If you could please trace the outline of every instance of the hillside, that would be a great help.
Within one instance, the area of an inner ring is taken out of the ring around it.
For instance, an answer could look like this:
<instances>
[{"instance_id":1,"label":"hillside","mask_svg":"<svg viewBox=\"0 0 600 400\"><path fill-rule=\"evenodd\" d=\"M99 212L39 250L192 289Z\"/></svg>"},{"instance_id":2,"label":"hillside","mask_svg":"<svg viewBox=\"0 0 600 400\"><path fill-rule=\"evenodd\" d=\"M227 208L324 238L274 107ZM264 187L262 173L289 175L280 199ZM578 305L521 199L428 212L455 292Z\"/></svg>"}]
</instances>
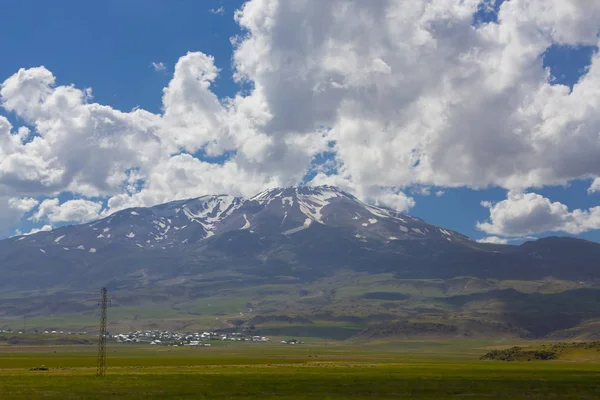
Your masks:
<instances>
[{"instance_id":1,"label":"hillside","mask_svg":"<svg viewBox=\"0 0 600 400\"><path fill-rule=\"evenodd\" d=\"M255 328L267 333L346 338L367 333L370 326L399 326L403 335L419 335L420 329L437 323L443 335L547 337L599 335L595 321L600 319L598 267L600 248L598 244L570 238L549 238L514 246L479 244L463 235L387 209L366 204L333 186L281 188L265 191L247 200L226 195L210 196L173 202L153 207L123 210L99 221L0 241L0 326L25 316L40 324L55 324L59 317L76 328L94 325L97 292L105 284L113 299L114 326L133 327L170 325L174 327L199 326L220 329ZM375 330L395 336L396 328Z\"/></svg>"},{"instance_id":2,"label":"hillside","mask_svg":"<svg viewBox=\"0 0 600 400\"><path fill-rule=\"evenodd\" d=\"M547 361L560 359L573 361L596 360L600 357L600 342L576 342L571 343L566 343L550 344L526 347L513 347L501 350L492 350L481 357L482 360L511 361Z\"/></svg>"}]
</instances>

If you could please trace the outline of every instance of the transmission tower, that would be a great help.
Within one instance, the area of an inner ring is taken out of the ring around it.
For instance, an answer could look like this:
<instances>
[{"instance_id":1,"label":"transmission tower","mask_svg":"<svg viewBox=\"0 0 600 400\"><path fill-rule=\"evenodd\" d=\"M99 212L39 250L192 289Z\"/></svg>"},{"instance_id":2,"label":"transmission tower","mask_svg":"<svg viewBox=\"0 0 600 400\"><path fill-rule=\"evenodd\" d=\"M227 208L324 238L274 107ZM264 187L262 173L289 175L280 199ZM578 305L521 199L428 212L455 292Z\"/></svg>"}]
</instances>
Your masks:
<instances>
[{"instance_id":1,"label":"transmission tower","mask_svg":"<svg viewBox=\"0 0 600 400\"><path fill-rule=\"evenodd\" d=\"M107 288L105 287L101 289L102 299L98 302L101 312L101 317L100 330L98 344L97 372L97 377L104 377L106 373L107 366L106 365L106 336L107 314L107 309L110 304L110 300L108 300L107 292Z\"/></svg>"}]
</instances>

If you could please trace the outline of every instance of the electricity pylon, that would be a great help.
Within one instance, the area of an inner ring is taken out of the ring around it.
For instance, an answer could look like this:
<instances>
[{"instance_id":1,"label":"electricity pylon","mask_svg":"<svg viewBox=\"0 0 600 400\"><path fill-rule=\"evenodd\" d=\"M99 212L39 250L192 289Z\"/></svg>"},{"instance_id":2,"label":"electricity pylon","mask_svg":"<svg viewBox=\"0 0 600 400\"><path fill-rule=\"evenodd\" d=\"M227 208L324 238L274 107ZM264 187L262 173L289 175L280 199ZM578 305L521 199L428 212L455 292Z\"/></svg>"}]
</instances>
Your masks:
<instances>
[{"instance_id":1,"label":"electricity pylon","mask_svg":"<svg viewBox=\"0 0 600 400\"><path fill-rule=\"evenodd\" d=\"M98 344L97 372L97 377L104 377L106 373L107 366L106 365L106 336L107 314L107 309L110 304L110 300L108 300L107 292L107 288L105 287L101 289L102 298L98 303L101 310L101 317L100 330Z\"/></svg>"}]
</instances>

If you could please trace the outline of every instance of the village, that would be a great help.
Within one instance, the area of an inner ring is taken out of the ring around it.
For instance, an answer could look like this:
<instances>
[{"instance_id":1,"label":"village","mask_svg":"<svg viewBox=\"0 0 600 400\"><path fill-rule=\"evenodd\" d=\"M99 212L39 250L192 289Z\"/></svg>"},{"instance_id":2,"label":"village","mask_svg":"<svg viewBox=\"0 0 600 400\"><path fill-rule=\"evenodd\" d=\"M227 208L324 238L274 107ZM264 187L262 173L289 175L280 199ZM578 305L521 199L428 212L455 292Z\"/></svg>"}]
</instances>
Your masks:
<instances>
[{"instance_id":1,"label":"village","mask_svg":"<svg viewBox=\"0 0 600 400\"><path fill-rule=\"evenodd\" d=\"M153 346L198 346L211 347L210 341L249 342L261 342L263 343L272 341L269 337L254 335L249 335L245 333L201 332L191 332L185 333L173 332L165 330L147 330L126 333L112 334L107 332L106 339L117 343L138 344L149 344ZM76 332L60 330L48 330L40 331L36 329L26 333L31 333L49 335L87 335L89 332ZM279 343L287 345L300 345L305 343L292 338L291 340L283 340ZM22 334L26 332L22 330L14 331L11 329L0 329L0 333L15 333Z\"/></svg>"},{"instance_id":2,"label":"village","mask_svg":"<svg viewBox=\"0 0 600 400\"><path fill-rule=\"evenodd\" d=\"M270 338L262 336L252 336L242 333L197 332L193 333L182 333L166 331L152 330L146 331L138 331L121 334L109 335L109 338L119 343L144 343L159 346L200 346L211 347L210 341L232 341L236 342L240 341L249 342L270 342Z\"/></svg>"},{"instance_id":3,"label":"village","mask_svg":"<svg viewBox=\"0 0 600 400\"><path fill-rule=\"evenodd\" d=\"M41 331L37 329L27 330L21 330L15 331L11 329L0 329L0 334L4 333L8 334L15 333L21 334L25 333L32 334L30 333L37 334L43 334L66 335L86 335L89 333L85 331L75 332L59 330L49 330Z\"/></svg>"}]
</instances>

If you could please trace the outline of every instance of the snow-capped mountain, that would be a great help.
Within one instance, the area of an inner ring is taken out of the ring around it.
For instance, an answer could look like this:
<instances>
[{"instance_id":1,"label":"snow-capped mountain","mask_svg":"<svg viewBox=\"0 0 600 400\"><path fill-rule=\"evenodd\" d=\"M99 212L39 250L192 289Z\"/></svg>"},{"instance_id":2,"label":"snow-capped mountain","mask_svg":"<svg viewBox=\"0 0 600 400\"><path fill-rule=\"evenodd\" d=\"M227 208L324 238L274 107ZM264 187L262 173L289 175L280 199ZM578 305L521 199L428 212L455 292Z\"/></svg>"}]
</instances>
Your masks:
<instances>
[{"instance_id":1,"label":"snow-capped mountain","mask_svg":"<svg viewBox=\"0 0 600 400\"><path fill-rule=\"evenodd\" d=\"M164 248L172 246L198 242L214 235L216 224L228 216L243 203L243 199L226 195L216 195L186 200L176 201L147 208L132 208L117 212L103 219L86 224L60 228L50 232L43 232L28 236L17 237L11 240L49 245L53 244L66 250L84 250L94 253L112 243L119 242L134 245L140 248Z\"/></svg>"},{"instance_id":2,"label":"snow-capped mountain","mask_svg":"<svg viewBox=\"0 0 600 400\"><path fill-rule=\"evenodd\" d=\"M219 195L172 202L147 208L133 208L120 211L98 221L0 241L0 316L21 316L29 313L78 312L95 310L96 301L88 296L106 285L122 304L138 305L142 302L170 304L177 310L183 304L198 305L201 298L213 296L222 299L238 289L244 304L257 296L264 299L263 309L284 310L291 298L286 291L299 291L316 295L296 298L310 312L319 313L323 303L336 308L336 289L352 295L348 311L370 299L358 299L362 290L354 287L353 279L360 276L368 287L370 275L379 275L379 279L408 280L419 286L423 280L433 280L433 285L459 277L472 277L484 286L500 280L540 280L550 277L575 283L597 282L600 245L572 238L549 238L516 246L506 246L477 243L458 233L428 224L420 219L364 203L334 186L280 188L264 191L248 199ZM283 303L273 303L274 298L283 298ZM358 313L364 315L364 309L357 307ZM329 286L334 280L339 286Z\"/></svg>"},{"instance_id":3,"label":"snow-capped mountain","mask_svg":"<svg viewBox=\"0 0 600 400\"><path fill-rule=\"evenodd\" d=\"M318 226L325 226L344 230L361 242L375 241L386 242L419 239L438 239L450 241L463 241L469 239L455 232L430 225L419 219L390 210L365 204L353 196L335 187L322 186L318 187L301 187L279 188L264 191L246 200L228 195L205 196L194 199L176 201L147 208L133 208L120 211L106 218L87 224L60 228L50 232L42 232L29 236L15 237L12 241L57 247L65 251L80 250L96 253L114 242L146 249L158 248L163 249L195 244L232 231L247 231L251 234L291 236Z\"/></svg>"},{"instance_id":4,"label":"snow-capped mountain","mask_svg":"<svg viewBox=\"0 0 600 400\"><path fill-rule=\"evenodd\" d=\"M420 219L387 209L366 204L350 194L332 186L279 188L264 191L246 200L226 195L209 196L172 202L147 208L133 208L120 211L106 218L86 224L62 227L55 230L0 241L0 290L30 290L47 287L83 287L97 285L98 280L111 279L123 286L158 283L175 279L184 281L214 271L248 274L261 279L284 276L300 279L316 279L344 268L367 273L390 273L408 278L468 276L530 278L534 277L572 275L583 277L595 274L591 259L600 253L600 246L581 241L558 240L567 247L580 246L575 254L565 250L556 255L558 244L548 248L539 245L507 246L479 244L458 233L428 224ZM563 253L568 254L569 269L563 269Z\"/></svg>"},{"instance_id":5,"label":"snow-capped mountain","mask_svg":"<svg viewBox=\"0 0 600 400\"><path fill-rule=\"evenodd\" d=\"M272 189L260 193L241 204L218 228L228 230L237 228L272 234L293 235L318 225L341 228L353 233L354 237L362 241L375 240L387 242L400 240L421 239L468 240L465 236L442 228L436 227L416 218L384 208L367 205L351 195L335 187L327 186L318 187L297 187Z\"/></svg>"}]
</instances>

